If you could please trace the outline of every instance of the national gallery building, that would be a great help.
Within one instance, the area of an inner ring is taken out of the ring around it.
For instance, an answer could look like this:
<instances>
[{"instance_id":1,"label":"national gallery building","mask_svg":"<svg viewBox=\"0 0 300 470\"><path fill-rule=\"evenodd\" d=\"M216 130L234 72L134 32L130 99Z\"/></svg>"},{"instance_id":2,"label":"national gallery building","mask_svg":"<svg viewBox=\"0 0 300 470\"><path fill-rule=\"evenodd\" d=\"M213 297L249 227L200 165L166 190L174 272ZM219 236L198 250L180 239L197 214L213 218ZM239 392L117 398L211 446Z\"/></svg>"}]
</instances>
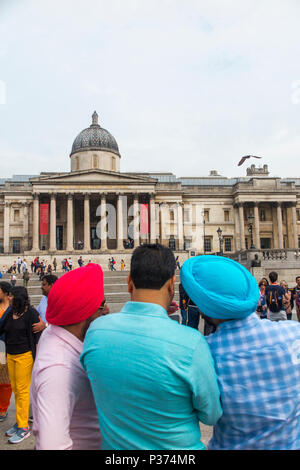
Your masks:
<instances>
[{"instance_id":1,"label":"national gallery building","mask_svg":"<svg viewBox=\"0 0 300 470\"><path fill-rule=\"evenodd\" d=\"M159 242L170 247L182 255L192 250L196 253L215 253L221 251L229 254L250 248L263 249L300 249L300 178L281 178L269 176L267 164L260 168L251 164L245 177L229 178L221 176L214 169L206 177L177 177L171 173L124 173L120 171L121 157L116 139L98 123L98 114L94 112L91 125L79 133L73 143L70 155L70 172L56 173L43 172L39 175L22 175L0 180L0 256L16 254L24 256L40 254L52 257L58 255L131 253L132 248L144 242Z\"/></svg>"}]
</instances>

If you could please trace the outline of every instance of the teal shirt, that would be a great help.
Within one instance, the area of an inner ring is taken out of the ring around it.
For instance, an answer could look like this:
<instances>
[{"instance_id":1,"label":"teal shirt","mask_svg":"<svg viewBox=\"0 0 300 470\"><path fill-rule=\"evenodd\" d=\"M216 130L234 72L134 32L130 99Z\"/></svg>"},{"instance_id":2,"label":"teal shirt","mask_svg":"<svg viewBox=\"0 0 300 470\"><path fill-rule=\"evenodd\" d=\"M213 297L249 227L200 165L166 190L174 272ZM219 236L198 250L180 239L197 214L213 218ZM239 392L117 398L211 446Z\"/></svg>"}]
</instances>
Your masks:
<instances>
[{"instance_id":1,"label":"teal shirt","mask_svg":"<svg viewBox=\"0 0 300 470\"><path fill-rule=\"evenodd\" d=\"M127 302L119 313L110 314L99 318L92 323L85 338L81 362L89 377L97 408L102 439L101 450L180 450L184 449L191 450L206 449L201 440L199 421L208 425L214 425L222 415L219 390L212 357L204 336L194 329L179 324L168 317L166 310L157 304L136 302Z\"/></svg>"}]
</instances>

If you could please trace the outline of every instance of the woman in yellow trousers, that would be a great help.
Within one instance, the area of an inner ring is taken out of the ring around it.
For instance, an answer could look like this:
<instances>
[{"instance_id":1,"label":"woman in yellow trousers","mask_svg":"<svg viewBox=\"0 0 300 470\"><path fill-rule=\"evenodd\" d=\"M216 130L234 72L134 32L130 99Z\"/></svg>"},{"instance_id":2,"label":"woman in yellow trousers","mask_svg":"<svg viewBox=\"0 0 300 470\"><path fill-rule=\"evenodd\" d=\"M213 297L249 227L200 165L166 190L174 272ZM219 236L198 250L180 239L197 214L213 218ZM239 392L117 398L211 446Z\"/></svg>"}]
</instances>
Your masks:
<instances>
[{"instance_id":1,"label":"woman in yellow trousers","mask_svg":"<svg viewBox=\"0 0 300 470\"><path fill-rule=\"evenodd\" d=\"M32 330L33 324L40 321L38 313L30 304L26 287L17 286L12 288L9 298L11 309L0 328L0 335L4 333L7 357L7 364L12 390L15 396L16 408L16 424L5 433L9 437L8 442L14 444L18 443L30 436L30 430L28 424L29 415L31 375L36 351L36 347L40 334L34 334Z\"/></svg>"}]
</instances>

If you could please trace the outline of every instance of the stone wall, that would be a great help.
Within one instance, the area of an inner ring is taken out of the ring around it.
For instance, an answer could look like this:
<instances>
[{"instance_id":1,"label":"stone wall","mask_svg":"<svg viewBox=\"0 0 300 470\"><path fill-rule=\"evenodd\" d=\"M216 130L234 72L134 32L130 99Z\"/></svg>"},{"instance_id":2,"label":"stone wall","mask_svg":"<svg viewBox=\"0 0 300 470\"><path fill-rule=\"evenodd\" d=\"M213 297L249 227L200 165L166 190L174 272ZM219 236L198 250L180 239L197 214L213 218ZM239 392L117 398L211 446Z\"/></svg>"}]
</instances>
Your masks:
<instances>
[{"instance_id":1,"label":"stone wall","mask_svg":"<svg viewBox=\"0 0 300 470\"><path fill-rule=\"evenodd\" d=\"M43 261L47 264L53 265L54 258L56 258L58 270L61 270L62 262L65 258L71 257L74 268L78 266L78 260L81 255L85 265L89 262L100 264L104 271L109 271L108 261L112 256L116 262L116 268L119 272L121 268L121 260L123 259L125 263L125 270L129 272L132 252L133 251L125 250L124 251L107 253L91 253L87 254L77 251L72 253L68 252L56 255L51 255L47 253L40 252L38 255L41 261ZM12 265L14 261L17 261L18 256L22 259L25 259L30 271L30 266L35 257L31 253L24 254L26 255L0 255L0 270L7 269ZM188 253L184 252L174 252L175 258L178 254L181 265L188 257Z\"/></svg>"}]
</instances>

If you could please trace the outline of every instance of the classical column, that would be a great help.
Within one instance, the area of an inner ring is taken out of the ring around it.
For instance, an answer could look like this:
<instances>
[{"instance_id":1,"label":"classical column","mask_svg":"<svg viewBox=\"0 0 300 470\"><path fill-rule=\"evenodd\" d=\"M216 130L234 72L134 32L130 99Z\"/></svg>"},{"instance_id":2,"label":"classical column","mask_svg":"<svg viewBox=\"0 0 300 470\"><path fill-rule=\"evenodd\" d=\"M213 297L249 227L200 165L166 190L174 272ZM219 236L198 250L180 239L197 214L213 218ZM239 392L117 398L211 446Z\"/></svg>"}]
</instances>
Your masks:
<instances>
[{"instance_id":1,"label":"classical column","mask_svg":"<svg viewBox=\"0 0 300 470\"><path fill-rule=\"evenodd\" d=\"M292 219L293 233L293 237L294 249L298 249L298 235L297 220L296 207L296 203L293 203L292 206Z\"/></svg>"},{"instance_id":2,"label":"classical column","mask_svg":"<svg viewBox=\"0 0 300 470\"><path fill-rule=\"evenodd\" d=\"M50 236L49 251L53 251L52 252L56 251L56 195L55 193L51 193L50 204Z\"/></svg>"},{"instance_id":3,"label":"classical column","mask_svg":"<svg viewBox=\"0 0 300 470\"><path fill-rule=\"evenodd\" d=\"M156 243L156 221L155 202L155 194L151 193L153 194L150 194L150 243Z\"/></svg>"},{"instance_id":4,"label":"classical column","mask_svg":"<svg viewBox=\"0 0 300 470\"><path fill-rule=\"evenodd\" d=\"M39 251L39 194L34 192L33 197L33 224L32 245L32 251L35 252Z\"/></svg>"},{"instance_id":5,"label":"classical column","mask_svg":"<svg viewBox=\"0 0 300 470\"><path fill-rule=\"evenodd\" d=\"M10 229L10 202L6 201L4 203L4 238L3 242L4 248L4 253L9 253L10 249L10 239L9 235Z\"/></svg>"},{"instance_id":6,"label":"classical column","mask_svg":"<svg viewBox=\"0 0 300 470\"><path fill-rule=\"evenodd\" d=\"M244 212L243 203L239 203L238 205L239 211L240 231L240 242L241 250L245 250L245 237L244 218Z\"/></svg>"},{"instance_id":7,"label":"classical column","mask_svg":"<svg viewBox=\"0 0 300 470\"><path fill-rule=\"evenodd\" d=\"M66 251L73 251L73 247L74 229L73 205L73 197L74 197L73 193L69 193L67 196L67 236Z\"/></svg>"},{"instance_id":8,"label":"classical column","mask_svg":"<svg viewBox=\"0 0 300 470\"><path fill-rule=\"evenodd\" d=\"M106 250L107 248L107 220L106 211L107 213L106 206L106 193L102 193L101 196L101 249Z\"/></svg>"},{"instance_id":9,"label":"classical column","mask_svg":"<svg viewBox=\"0 0 300 470\"><path fill-rule=\"evenodd\" d=\"M283 243L283 235L282 218L282 214L281 203L279 202L277 203L276 204L277 210L277 214L278 232L278 247L279 249L283 249L284 244Z\"/></svg>"},{"instance_id":10,"label":"classical column","mask_svg":"<svg viewBox=\"0 0 300 470\"><path fill-rule=\"evenodd\" d=\"M258 203L254 203L254 234L255 240L254 244L256 249L260 249L260 236L259 217L259 210Z\"/></svg>"},{"instance_id":11,"label":"classical column","mask_svg":"<svg viewBox=\"0 0 300 470\"><path fill-rule=\"evenodd\" d=\"M235 249L236 251L241 250L240 231L239 216L239 212L238 205L235 204L234 207L234 214L235 228L234 226L235 232Z\"/></svg>"},{"instance_id":12,"label":"classical column","mask_svg":"<svg viewBox=\"0 0 300 470\"><path fill-rule=\"evenodd\" d=\"M23 210L23 251L27 251L28 249L29 229L29 211L28 204L25 200L22 204Z\"/></svg>"},{"instance_id":13,"label":"classical column","mask_svg":"<svg viewBox=\"0 0 300 470\"><path fill-rule=\"evenodd\" d=\"M91 250L90 243L90 195L89 193L85 193L84 198L84 249L85 251L89 251Z\"/></svg>"},{"instance_id":14,"label":"classical column","mask_svg":"<svg viewBox=\"0 0 300 470\"><path fill-rule=\"evenodd\" d=\"M138 247L140 243L140 235L139 230L140 232L139 209L139 198L138 193L134 194L133 205L133 218L134 216L133 222L133 226L134 232L133 236L134 240L134 248Z\"/></svg>"},{"instance_id":15,"label":"classical column","mask_svg":"<svg viewBox=\"0 0 300 470\"><path fill-rule=\"evenodd\" d=\"M166 235L167 230L166 223L167 223L166 218L166 210L168 207L167 203L161 202L159 204L159 217L160 243L163 244L167 241L167 233Z\"/></svg>"},{"instance_id":16,"label":"classical column","mask_svg":"<svg viewBox=\"0 0 300 470\"><path fill-rule=\"evenodd\" d=\"M123 230L124 226L123 213L123 197L121 193L117 193L117 249L119 250L123 250L124 248L123 242L124 240L124 235Z\"/></svg>"},{"instance_id":17,"label":"classical column","mask_svg":"<svg viewBox=\"0 0 300 470\"><path fill-rule=\"evenodd\" d=\"M178 232L178 248L179 250L183 250L184 246L183 227L183 216L182 214L183 210L182 206L182 202L177 202L177 214Z\"/></svg>"}]
</instances>

